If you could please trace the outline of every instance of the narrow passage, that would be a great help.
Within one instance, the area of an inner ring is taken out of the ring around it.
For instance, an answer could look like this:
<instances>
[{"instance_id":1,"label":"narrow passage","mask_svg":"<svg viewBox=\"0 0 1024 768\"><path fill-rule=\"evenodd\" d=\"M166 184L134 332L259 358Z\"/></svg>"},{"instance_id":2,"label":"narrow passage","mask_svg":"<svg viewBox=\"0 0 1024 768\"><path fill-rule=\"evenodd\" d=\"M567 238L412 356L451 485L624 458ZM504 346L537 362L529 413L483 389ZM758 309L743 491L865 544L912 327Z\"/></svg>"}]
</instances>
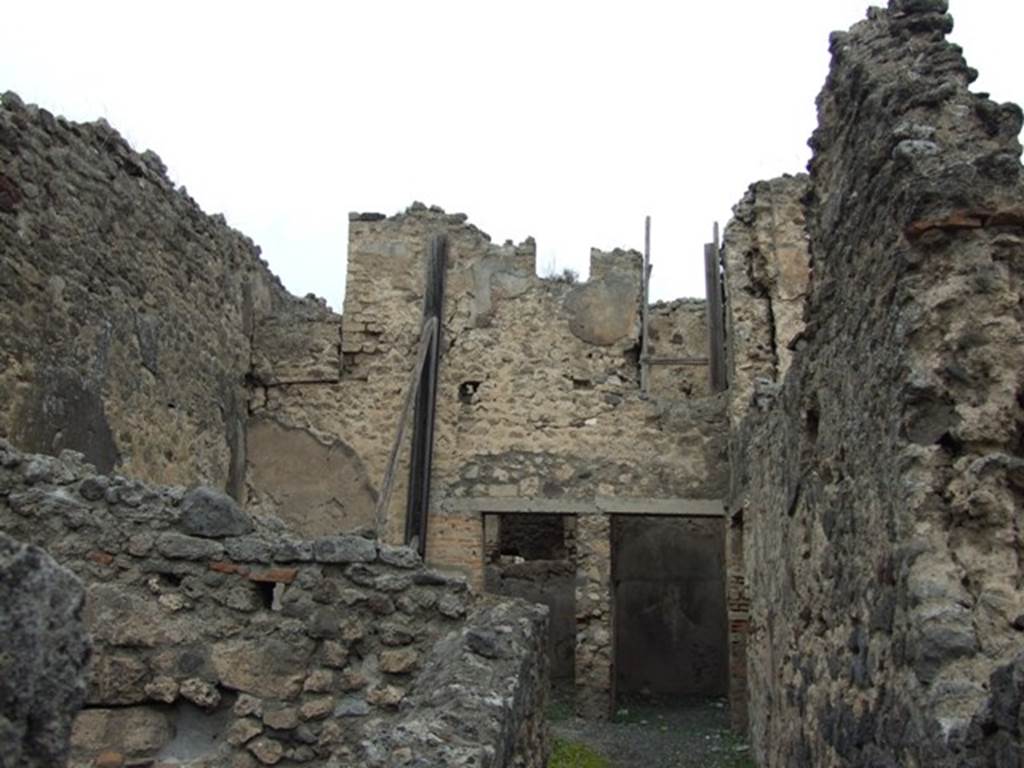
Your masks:
<instances>
[{"instance_id":1,"label":"narrow passage","mask_svg":"<svg viewBox=\"0 0 1024 768\"><path fill-rule=\"evenodd\" d=\"M748 745L729 729L727 708L724 700L702 700L682 703L660 704L634 702L622 704L610 722L588 721L571 716L571 710L559 704L557 698L550 711L552 735L555 746L549 768L755 768Z\"/></svg>"}]
</instances>

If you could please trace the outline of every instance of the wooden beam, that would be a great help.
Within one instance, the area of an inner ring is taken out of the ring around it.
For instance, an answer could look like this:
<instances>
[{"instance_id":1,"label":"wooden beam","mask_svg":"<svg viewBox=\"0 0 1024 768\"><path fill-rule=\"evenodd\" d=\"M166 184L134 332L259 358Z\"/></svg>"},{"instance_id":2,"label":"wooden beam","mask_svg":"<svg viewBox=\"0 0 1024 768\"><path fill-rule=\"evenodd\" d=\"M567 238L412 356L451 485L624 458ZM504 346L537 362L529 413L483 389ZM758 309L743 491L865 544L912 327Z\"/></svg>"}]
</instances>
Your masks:
<instances>
[{"instance_id":1,"label":"wooden beam","mask_svg":"<svg viewBox=\"0 0 1024 768\"><path fill-rule=\"evenodd\" d=\"M719 231L717 221L714 226L713 242L705 245L704 250L706 286L706 298L709 352L709 373L712 392L721 392L727 387L725 367L724 340L724 318L722 296L722 282L720 262Z\"/></svg>"},{"instance_id":2,"label":"wooden beam","mask_svg":"<svg viewBox=\"0 0 1024 768\"><path fill-rule=\"evenodd\" d=\"M641 341L641 393L646 395L649 390L648 340L649 334L649 289L651 269L650 260L650 242L651 218L648 214L645 219L645 241L642 274Z\"/></svg>"},{"instance_id":3,"label":"wooden beam","mask_svg":"<svg viewBox=\"0 0 1024 768\"><path fill-rule=\"evenodd\" d=\"M436 318L437 330L432 336L419 384L413 418L414 424L411 451L405 542L425 555L430 496L434 430L441 335L442 327L441 323L444 300L445 275L447 264L447 241L445 235L435 235L430 242L426 272L426 288L423 310L424 322Z\"/></svg>"},{"instance_id":4,"label":"wooden beam","mask_svg":"<svg viewBox=\"0 0 1024 768\"><path fill-rule=\"evenodd\" d=\"M479 514L532 514L597 515L608 514L701 517L724 517L724 503L719 499L673 497L668 498L620 497L598 497L578 499L552 499L532 497L466 497L447 499L443 505L448 513Z\"/></svg>"},{"instance_id":5,"label":"wooden beam","mask_svg":"<svg viewBox=\"0 0 1024 768\"><path fill-rule=\"evenodd\" d=\"M709 358L705 357L666 357L662 358L654 357L649 357L646 362L652 366L705 366L709 365Z\"/></svg>"},{"instance_id":6,"label":"wooden beam","mask_svg":"<svg viewBox=\"0 0 1024 768\"><path fill-rule=\"evenodd\" d=\"M421 332L417 357L405 396L396 429L375 511L375 531L378 541L385 541L387 513L393 488L399 453L405 432L419 388L426 359L438 327L438 319L433 317L424 322Z\"/></svg>"}]
</instances>

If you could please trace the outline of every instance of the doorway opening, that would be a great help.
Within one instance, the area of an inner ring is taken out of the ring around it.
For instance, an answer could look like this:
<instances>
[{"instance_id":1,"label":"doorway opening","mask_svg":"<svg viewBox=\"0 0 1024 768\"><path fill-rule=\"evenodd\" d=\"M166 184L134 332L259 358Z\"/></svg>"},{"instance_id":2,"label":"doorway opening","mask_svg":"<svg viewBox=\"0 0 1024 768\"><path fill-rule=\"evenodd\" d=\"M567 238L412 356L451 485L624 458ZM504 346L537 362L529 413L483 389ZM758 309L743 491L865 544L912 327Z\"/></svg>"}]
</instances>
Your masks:
<instances>
[{"instance_id":1,"label":"doorway opening","mask_svg":"<svg viewBox=\"0 0 1024 768\"><path fill-rule=\"evenodd\" d=\"M611 530L614 659L613 688L616 708L626 702L695 700L726 696L728 689L727 617L725 596L724 525L723 518L673 517L614 515Z\"/></svg>"},{"instance_id":2,"label":"doorway opening","mask_svg":"<svg viewBox=\"0 0 1024 768\"><path fill-rule=\"evenodd\" d=\"M575 557L575 517L571 515L528 513L484 514L485 552L485 590L494 594L517 597L546 605L551 613L548 648L552 686L557 691L571 691L575 679L576 610L575 589L576 576Z\"/></svg>"}]
</instances>

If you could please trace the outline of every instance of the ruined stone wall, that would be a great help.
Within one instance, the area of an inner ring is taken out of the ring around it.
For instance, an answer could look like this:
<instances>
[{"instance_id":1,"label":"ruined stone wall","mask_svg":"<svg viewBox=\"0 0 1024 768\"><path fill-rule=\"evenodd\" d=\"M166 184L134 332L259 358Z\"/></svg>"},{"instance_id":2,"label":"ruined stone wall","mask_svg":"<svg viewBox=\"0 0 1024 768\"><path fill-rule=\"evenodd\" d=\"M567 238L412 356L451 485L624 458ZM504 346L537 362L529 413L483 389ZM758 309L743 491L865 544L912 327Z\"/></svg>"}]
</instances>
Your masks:
<instances>
[{"instance_id":1,"label":"ruined stone wall","mask_svg":"<svg viewBox=\"0 0 1024 768\"><path fill-rule=\"evenodd\" d=\"M709 396L711 392L710 383L706 301L701 299L678 299L671 302L658 302L650 307L648 323L648 357L651 361L649 380L649 391L655 398L674 399L686 399Z\"/></svg>"},{"instance_id":2,"label":"ruined stone wall","mask_svg":"<svg viewBox=\"0 0 1024 768\"><path fill-rule=\"evenodd\" d=\"M326 444L341 442L350 450L371 496L378 494L414 363L421 322L425 253L431 234L447 234L449 247L441 369L438 395L428 559L466 569L478 582L482 574L481 500L594 500L596 496L721 498L726 482L723 400L715 398L641 398L639 390L640 256L634 252L592 252L590 282L575 284L536 277L533 243L496 245L460 215L416 205L398 216L352 215L350 222L349 268L342 339L343 375L333 383L288 383L266 389L264 400L254 403L254 418L307 432ZM690 305L683 305L682 321L665 311L665 348L697 347L701 325ZM388 536L400 536L405 504L405 472L400 467L390 509Z\"/></svg>"},{"instance_id":3,"label":"ruined stone wall","mask_svg":"<svg viewBox=\"0 0 1024 768\"><path fill-rule=\"evenodd\" d=\"M84 708L76 720L72 740L74 766L137 764L162 761L191 766L425 766L429 765L544 766L548 754L543 723L547 682L545 609L518 601L484 601L471 597L466 582L425 568L413 551L343 534L305 540L246 514L228 497L213 490L150 486L98 473L70 451L58 458L20 454L0 440L0 528L18 539L43 545L86 584L85 623L94 644Z\"/></svg>"},{"instance_id":4,"label":"ruined stone wall","mask_svg":"<svg viewBox=\"0 0 1024 768\"><path fill-rule=\"evenodd\" d=\"M612 639L609 569L611 501L654 505L722 499L727 483L725 398L706 396L706 369L690 368L690 382L663 377L650 398L640 393L641 255L631 251L591 251L591 278L584 284L536 276L534 242L496 244L460 215L416 204L398 216L350 215L348 276L342 332L342 374L336 382L295 379L267 387L253 402L251 434L258 423L332 447L349 463L359 491L338 498L377 500L415 362L422 322L427 248L432 235L447 236L448 252L426 557L431 564L462 570L476 589L484 583L484 516L489 513L546 513L579 515L580 549L576 564L576 676L579 708L589 714L608 714ZM673 357L707 355L702 303L678 302L654 310L655 353ZM393 543L403 536L409 437L407 429L382 536ZM250 439L249 500L259 496L258 451ZM277 359L272 350L258 356Z\"/></svg>"},{"instance_id":5,"label":"ruined stone wall","mask_svg":"<svg viewBox=\"0 0 1024 768\"><path fill-rule=\"evenodd\" d=\"M792 360L792 346L804 329L804 312L810 277L810 259L803 198L808 192L808 176L798 175L754 183L733 210L733 218L726 227L723 240L723 263L727 326L726 341L729 374L730 420L734 429L750 407L758 380L778 383L783 380Z\"/></svg>"},{"instance_id":6,"label":"ruined stone wall","mask_svg":"<svg viewBox=\"0 0 1024 768\"><path fill-rule=\"evenodd\" d=\"M65 448L79 450L105 472L113 469L157 482L208 483L241 494L244 463L247 390L243 381L251 366L250 338L260 318L289 300L250 240L226 226L222 217L205 215L182 188L175 188L154 152L137 153L104 121L77 125L7 94L0 101L0 435L27 449L54 454Z\"/></svg>"},{"instance_id":7,"label":"ruined stone wall","mask_svg":"<svg viewBox=\"0 0 1024 768\"><path fill-rule=\"evenodd\" d=\"M738 427L759 398L776 392L786 375L804 325L804 311L810 279L810 257L804 201L809 185L808 176L786 176L752 185L734 209L734 216L725 229L722 255L725 301L731 477L741 477L748 471L746 447L737 441ZM729 627L730 713L733 726L742 731L747 730L747 637L750 625L750 592L745 575L742 510L733 506L726 532L726 594Z\"/></svg>"},{"instance_id":8,"label":"ruined stone wall","mask_svg":"<svg viewBox=\"0 0 1024 768\"><path fill-rule=\"evenodd\" d=\"M1019 766L1024 667L1020 654L1024 591L1020 561L1022 384L1024 333L1021 292L1024 258L1024 187L1021 180L1021 110L967 91L974 76L957 47L944 40L952 25L944 0L891 0L888 10L874 9L851 32L832 36L832 70L818 103L820 126L814 136L808 208L813 268L807 327L782 388L764 387L736 436L731 513L740 522L751 603L749 660L751 734L759 764L766 766Z\"/></svg>"}]
</instances>

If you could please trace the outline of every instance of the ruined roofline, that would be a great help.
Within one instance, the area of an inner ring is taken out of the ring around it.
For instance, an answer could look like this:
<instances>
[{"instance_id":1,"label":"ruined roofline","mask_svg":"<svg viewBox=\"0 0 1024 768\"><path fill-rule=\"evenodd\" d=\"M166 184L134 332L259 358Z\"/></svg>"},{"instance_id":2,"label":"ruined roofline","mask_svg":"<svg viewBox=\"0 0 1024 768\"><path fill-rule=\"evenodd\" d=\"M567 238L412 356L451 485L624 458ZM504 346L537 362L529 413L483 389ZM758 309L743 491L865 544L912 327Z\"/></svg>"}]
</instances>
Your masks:
<instances>
[{"instance_id":1,"label":"ruined roofline","mask_svg":"<svg viewBox=\"0 0 1024 768\"><path fill-rule=\"evenodd\" d=\"M478 239L494 248L513 249L522 257L529 255L535 276L541 280L557 283L562 281L559 275L552 276L540 275L537 270L536 241L532 235L518 243L508 238L500 245L495 244L491 235L470 222L467 213L447 213L443 207L415 201L404 210L389 216L379 212L350 212L348 216L350 224L389 228L415 222L428 222L449 233L456 231ZM587 280L563 281L578 284L585 284L594 280L595 276L599 279L611 271L619 272L634 269L639 271L642 267L642 251L618 246L607 249L592 246L589 251L589 276ZM350 225L350 250L353 237Z\"/></svg>"},{"instance_id":2,"label":"ruined roofline","mask_svg":"<svg viewBox=\"0 0 1024 768\"><path fill-rule=\"evenodd\" d=\"M609 272L641 271L643 255L639 249L618 246L610 248L589 247L588 279L564 279L564 272L550 275L539 274L536 258L536 239L530 235L519 243L507 238L501 246L496 245L489 234L470 222L467 214L461 212L448 214L442 206L426 204L416 201L404 210L390 216L377 212L349 212L349 222L373 225L398 225L418 219L434 222L446 229L460 229L496 248L514 249L521 254L532 254L533 275L544 284L586 285L592 282L600 282ZM649 308L659 310L674 309L687 304L703 306L706 301L704 297L680 296L671 299L649 302Z\"/></svg>"},{"instance_id":3,"label":"ruined roofline","mask_svg":"<svg viewBox=\"0 0 1024 768\"><path fill-rule=\"evenodd\" d=\"M701 297L684 296L671 299L654 301L649 303L649 308L661 310L666 309L670 310L684 306L703 307L706 303L706 297Z\"/></svg>"}]
</instances>

